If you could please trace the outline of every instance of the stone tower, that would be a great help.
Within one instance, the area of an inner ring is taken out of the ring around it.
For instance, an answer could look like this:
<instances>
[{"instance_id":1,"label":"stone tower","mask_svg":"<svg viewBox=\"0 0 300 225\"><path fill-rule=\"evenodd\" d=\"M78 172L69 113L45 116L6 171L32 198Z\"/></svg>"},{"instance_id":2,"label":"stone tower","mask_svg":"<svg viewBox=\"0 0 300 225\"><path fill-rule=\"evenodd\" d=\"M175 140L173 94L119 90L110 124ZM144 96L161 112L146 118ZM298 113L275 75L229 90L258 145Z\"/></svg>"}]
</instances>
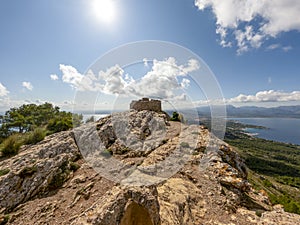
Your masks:
<instances>
[{"instance_id":1,"label":"stone tower","mask_svg":"<svg viewBox=\"0 0 300 225\"><path fill-rule=\"evenodd\" d=\"M160 100L156 100L147 98L143 98L137 101L133 100L130 104L130 109L133 109L138 111L147 110L158 112L161 112L161 102Z\"/></svg>"}]
</instances>

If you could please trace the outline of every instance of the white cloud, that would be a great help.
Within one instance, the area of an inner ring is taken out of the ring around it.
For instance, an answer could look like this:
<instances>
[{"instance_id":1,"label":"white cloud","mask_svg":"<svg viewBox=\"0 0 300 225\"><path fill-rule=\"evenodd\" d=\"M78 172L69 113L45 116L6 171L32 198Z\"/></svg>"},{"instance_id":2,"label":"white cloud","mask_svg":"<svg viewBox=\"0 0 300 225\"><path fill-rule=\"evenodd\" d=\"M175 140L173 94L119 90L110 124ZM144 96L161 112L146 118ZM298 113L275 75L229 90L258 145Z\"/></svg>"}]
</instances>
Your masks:
<instances>
[{"instance_id":1,"label":"white cloud","mask_svg":"<svg viewBox=\"0 0 300 225\"><path fill-rule=\"evenodd\" d=\"M116 65L104 71L100 71L98 76L100 81L104 82L104 84L99 86L101 91L106 94L125 94L127 93L126 89L129 84L130 84L132 79L128 76L124 76L124 70L118 65ZM125 80L130 80L128 81Z\"/></svg>"},{"instance_id":2,"label":"white cloud","mask_svg":"<svg viewBox=\"0 0 300 225\"><path fill-rule=\"evenodd\" d=\"M292 48L291 46L282 46L279 44L272 44L270 45L265 49L267 50L271 50L280 49L284 51L285 52L287 52L293 49Z\"/></svg>"},{"instance_id":3,"label":"white cloud","mask_svg":"<svg viewBox=\"0 0 300 225\"><path fill-rule=\"evenodd\" d=\"M118 65L113 66L105 71L100 71L97 76L91 70L85 75L80 74L73 66L60 65L60 70L63 72L62 81L69 84L74 88L80 91L98 91L107 94L112 94L131 95L140 97L145 96L160 98L174 98L176 90L180 90L189 86L190 82L187 78L183 78L180 84L177 79L179 77L186 77L189 73L199 69L200 67L199 62L193 58L189 60L186 65L178 65L174 57L170 57L161 61L154 59L150 71L145 74L141 79L135 80L127 74L124 74L124 70Z\"/></svg>"},{"instance_id":4,"label":"white cloud","mask_svg":"<svg viewBox=\"0 0 300 225\"><path fill-rule=\"evenodd\" d=\"M291 49L292 51L292 46L286 46L282 47L282 50L286 52L290 51Z\"/></svg>"},{"instance_id":5,"label":"white cloud","mask_svg":"<svg viewBox=\"0 0 300 225\"><path fill-rule=\"evenodd\" d=\"M189 80L185 78L184 77L181 83L181 87L185 89L187 89L190 85L190 80Z\"/></svg>"},{"instance_id":6,"label":"white cloud","mask_svg":"<svg viewBox=\"0 0 300 225\"><path fill-rule=\"evenodd\" d=\"M182 85L178 83L177 77L185 76L189 73L199 69L200 67L198 61L194 59L188 61L187 65L178 65L175 58L171 57L163 61L155 60L154 58L152 68L146 75L142 77L140 81L136 81L129 85L129 88L132 94L139 96L144 96L164 98L171 98L175 97L174 91L178 90L178 89L182 88ZM184 86L188 85L187 79L182 81Z\"/></svg>"},{"instance_id":7,"label":"white cloud","mask_svg":"<svg viewBox=\"0 0 300 225\"><path fill-rule=\"evenodd\" d=\"M148 67L148 61L145 57L143 60L145 68L146 67Z\"/></svg>"},{"instance_id":8,"label":"white cloud","mask_svg":"<svg viewBox=\"0 0 300 225\"><path fill-rule=\"evenodd\" d=\"M281 102L296 101L300 101L300 91L287 92L271 90L266 90L268 91L260 91L258 92L254 95L247 95L241 94L236 97L232 98L228 100L229 103L233 103L252 102Z\"/></svg>"},{"instance_id":9,"label":"white cloud","mask_svg":"<svg viewBox=\"0 0 300 225\"><path fill-rule=\"evenodd\" d=\"M195 4L200 11L208 8L212 10L216 18L216 33L220 35L220 44L224 47L230 47L233 43L226 40L233 36L238 49L239 54L249 50L251 48L258 48L262 45L264 41L271 37L275 38L282 32L287 32L293 30L300 31L300 19L299 15L300 7L300 0L285 0L287 1L279 0L235 0L195 0Z\"/></svg>"},{"instance_id":10,"label":"white cloud","mask_svg":"<svg viewBox=\"0 0 300 225\"><path fill-rule=\"evenodd\" d=\"M5 86L0 82L0 97L6 96L9 92Z\"/></svg>"},{"instance_id":11,"label":"white cloud","mask_svg":"<svg viewBox=\"0 0 300 225\"><path fill-rule=\"evenodd\" d=\"M7 96L3 98L0 98L0 112L3 112L8 110L13 107L18 107L24 104L37 103L31 100L25 99L11 99L11 98Z\"/></svg>"},{"instance_id":12,"label":"white cloud","mask_svg":"<svg viewBox=\"0 0 300 225\"><path fill-rule=\"evenodd\" d=\"M24 82L26 81L22 82L22 86L27 89L31 91L33 90L33 85L29 82Z\"/></svg>"},{"instance_id":13,"label":"white cloud","mask_svg":"<svg viewBox=\"0 0 300 225\"><path fill-rule=\"evenodd\" d=\"M79 87L82 80L84 76L78 72L75 68L69 65L66 65L60 64L59 69L61 70L62 74L62 80L63 82L71 84L71 86L75 88Z\"/></svg>"},{"instance_id":14,"label":"white cloud","mask_svg":"<svg viewBox=\"0 0 300 225\"><path fill-rule=\"evenodd\" d=\"M51 80L58 80L59 79L57 75L55 74L51 74L50 77Z\"/></svg>"},{"instance_id":15,"label":"white cloud","mask_svg":"<svg viewBox=\"0 0 300 225\"><path fill-rule=\"evenodd\" d=\"M272 44L270 45L265 49L270 50L274 50L279 48L282 46L279 44Z\"/></svg>"}]
</instances>

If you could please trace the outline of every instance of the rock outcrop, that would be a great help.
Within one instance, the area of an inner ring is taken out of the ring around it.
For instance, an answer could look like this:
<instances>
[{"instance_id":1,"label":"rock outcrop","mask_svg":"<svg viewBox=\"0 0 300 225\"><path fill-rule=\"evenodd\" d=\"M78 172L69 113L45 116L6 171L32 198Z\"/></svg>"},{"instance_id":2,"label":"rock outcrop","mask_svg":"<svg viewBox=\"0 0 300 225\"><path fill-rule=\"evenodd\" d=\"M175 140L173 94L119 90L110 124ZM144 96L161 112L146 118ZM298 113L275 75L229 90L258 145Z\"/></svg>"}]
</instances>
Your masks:
<instances>
[{"instance_id":1,"label":"rock outcrop","mask_svg":"<svg viewBox=\"0 0 300 225\"><path fill-rule=\"evenodd\" d=\"M168 121L165 114L151 111L132 111L115 114L73 130L59 133L47 137L44 141L32 146L23 146L19 154L9 159L0 159L0 170L9 171L0 177L0 224L76 224L123 225L127 224L166 225L183 224L187 225L206 224L300 224L300 215L284 212L281 206L271 206L267 196L259 192L255 192L247 180L247 169L241 157L229 146L209 133L204 127L194 125L190 126Z\"/></svg>"}]
</instances>

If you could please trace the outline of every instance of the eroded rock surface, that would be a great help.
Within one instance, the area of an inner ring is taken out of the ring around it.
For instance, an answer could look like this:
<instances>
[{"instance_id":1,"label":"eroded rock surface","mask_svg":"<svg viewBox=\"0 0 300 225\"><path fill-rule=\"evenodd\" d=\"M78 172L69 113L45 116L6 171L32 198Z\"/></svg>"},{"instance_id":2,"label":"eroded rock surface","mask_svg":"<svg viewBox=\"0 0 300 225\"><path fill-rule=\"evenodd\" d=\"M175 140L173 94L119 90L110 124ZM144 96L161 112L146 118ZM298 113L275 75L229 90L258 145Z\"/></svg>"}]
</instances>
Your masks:
<instances>
[{"instance_id":1,"label":"eroded rock surface","mask_svg":"<svg viewBox=\"0 0 300 225\"><path fill-rule=\"evenodd\" d=\"M300 224L300 215L285 213L281 206L271 206L267 196L259 192L255 192L247 180L247 169L241 157L229 146L209 133L204 127L183 125L177 122L169 122L165 114L147 111L138 111L134 110L106 117L94 123L87 124L72 131L62 132L49 136L43 141L35 145L22 147L21 152L14 157L0 160L0 170L9 169L7 174L0 176L0 224L64 224L137 225L212 224ZM116 164L106 165L111 158ZM113 173L116 179L108 179ZM138 181L145 185L138 185Z\"/></svg>"}]
</instances>

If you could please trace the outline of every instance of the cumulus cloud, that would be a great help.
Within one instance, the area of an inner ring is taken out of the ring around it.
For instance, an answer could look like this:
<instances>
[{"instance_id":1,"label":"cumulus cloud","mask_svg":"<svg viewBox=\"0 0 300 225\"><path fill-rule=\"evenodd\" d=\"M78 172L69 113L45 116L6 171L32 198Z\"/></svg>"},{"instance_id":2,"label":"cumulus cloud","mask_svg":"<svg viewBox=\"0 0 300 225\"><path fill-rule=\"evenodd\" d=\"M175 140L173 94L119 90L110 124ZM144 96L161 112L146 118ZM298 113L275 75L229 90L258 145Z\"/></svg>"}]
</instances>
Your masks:
<instances>
[{"instance_id":1,"label":"cumulus cloud","mask_svg":"<svg viewBox=\"0 0 300 225\"><path fill-rule=\"evenodd\" d=\"M195 4L200 11L208 8L212 10L216 18L216 32L220 37L220 44L224 47L228 47L232 46L232 42L236 44L238 48L237 52L240 54L252 48L259 48L264 42L266 40L271 37L276 38L280 33L295 30L300 31L300 19L299 15L300 7L300 0L289 0L285 1L279 0L221 0L195 0ZM227 41L231 36L233 37L233 41Z\"/></svg>"},{"instance_id":2,"label":"cumulus cloud","mask_svg":"<svg viewBox=\"0 0 300 225\"><path fill-rule=\"evenodd\" d=\"M153 60L151 65L150 71L148 72L138 80L133 79L129 74L124 74L124 70L118 65L113 66L104 71L100 71L97 75L91 70L85 75L80 74L75 68L69 65L60 65L60 70L63 72L62 81L69 84L78 91L98 91L107 94L112 94L131 95L140 97L145 96L160 98L172 98L176 97L175 91L189 87L190 81L185 77L190 73L200 68L199 62L195 59L191 59L184 65L178 65L175 58L171 57L164 60ZM183 77L181 83L177 82L179 77ZM147 66L150 66L147 62Z\"/></svg>"},{"instance_id":3,"label":"cumulus cloud","mask_svg":"<svg viewBox=\"0 0 300 225\"><path fill-rule=\"evenodd\" d=\"M5 86L0 82L0 97L6 96L9 92Z\"/></svg>"},{"instance_id":4,"label":"cumulus cloud","mask_svg":"<svg viewBox=\"0 0 300 225\"><path fill-rule=\"evenodd\" d=\"M247 95L241 94L236 97L232 98L228 100L229 103L233 103L252 102L281 102L296 101L300 101L300 91L287 92L271 90L266 90L268 91L260 91L258 92L254 95Z\"/></svg>"},{"instance_id":5,"label":"cumulus cloud","mask_svg":"<svg viewBox=\"0 0 300 225\"><path fill-rule=\"evenodd\" d=\"M58 80L59 79L57 75L55 74L51 74L50 77L51 80Z\"/></svg>"},{"instance_id":6,"label":"cumulus cloud","mask_svg":"<svg viewBox=\"0 0 300 225\"><path fill-rule=\"evenodd\" d=\"M77 71L76 68L73 67L69 65L66 65L60 64L59 69L61 70L62 74L62 81L66 83L69 83L72 87L76 88L80 87L81 82L84 76Z\"/></svg>"},{"instance_id":7,"label":"cumulus cloud","mask_svg":"<svg viewBox=\"0 0 300 225\"><path fill-rule=\"evenodd\" d=\"M26 81L22 82L22 86L28 90L32 91L33 89L33 85L29 82L24 82Z\"/></svg>"},{"instance_id":8,"label":"cumulus cloud","mask_svg":"<svg viewBox=\"0 0 300 225\"><path fill-rule=\"evenodd\" d=\"M168 59L161 61L157 60L153 60L153 64L152 68L146 75L142 77L140 81L134 81L129 85L129 89L133 95L134 94L138 96L145 96L165 98L171 98L175 97L174 91L187 86L189 83L186 78L183 79L183 83L179 84L177 78L187 76L191 72L198 70L200 67L198 61L194 59L189 60L186 65L178 65L175 58L169 57Z\"/></svg>"}]
</instances>

